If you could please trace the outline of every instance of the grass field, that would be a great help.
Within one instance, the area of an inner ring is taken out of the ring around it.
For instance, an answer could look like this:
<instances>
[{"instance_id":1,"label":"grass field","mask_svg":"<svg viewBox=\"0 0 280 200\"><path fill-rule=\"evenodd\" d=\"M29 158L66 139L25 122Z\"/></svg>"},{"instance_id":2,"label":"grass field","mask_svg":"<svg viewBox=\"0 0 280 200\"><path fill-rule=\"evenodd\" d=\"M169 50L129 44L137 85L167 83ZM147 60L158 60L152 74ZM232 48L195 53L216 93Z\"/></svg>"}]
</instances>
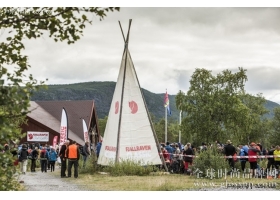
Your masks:
<instances>
[{"instance_id":1,"label":"grass field","mask_svg":"<svg viewBox=\"0 0 280 200\"><path fill-rule=\"evenodd\" d=\"M190 176L179 174L174 174L154 173L148 176L118 176L116 177L109 174L102 174L98 173L94 174L80 173L78 179L70 178L65 180L78 185L82 187L86 187L89 191L93 190L94 191L183 191L188 190L195 191L207 187L237 187L238 184L244 187L256 187L258 184L258 187L273 187L280 190L280 181L279 179L255 178L231 177L229 176L225 178L215 179L216 178L211 179L207 178L200 179L194 176ZM58 170L54 172L59 178L60 172Z\"/></svg>"},{"instance_id":2,"label":"grass field","mask_svg":"<svg viewBox=\"0 0 280 200\"><path fill-rule=\"evenodd\" d=\"M273 187L280 191L280 179L278 178L267 179L267 177L260 178L238 177L224 176L220 178L215 177L209 178L199 178L196 176L192 176L180 174L172 174L161 172L154 172L149 175L143 176L112 176L107 172L100 170L92 172L88 171L89 164L84 170L79 166L79 175L78 179L72 178L63 179L81 187L85 188L89 191L184 191L188 190L195 191L207 187L236 187L240 186L247 187ZM56 170L51 174L59 179L60 179L60 170L57 166ZM38 167L37 171L40 171Z\"/></svg>"}]
</instances>

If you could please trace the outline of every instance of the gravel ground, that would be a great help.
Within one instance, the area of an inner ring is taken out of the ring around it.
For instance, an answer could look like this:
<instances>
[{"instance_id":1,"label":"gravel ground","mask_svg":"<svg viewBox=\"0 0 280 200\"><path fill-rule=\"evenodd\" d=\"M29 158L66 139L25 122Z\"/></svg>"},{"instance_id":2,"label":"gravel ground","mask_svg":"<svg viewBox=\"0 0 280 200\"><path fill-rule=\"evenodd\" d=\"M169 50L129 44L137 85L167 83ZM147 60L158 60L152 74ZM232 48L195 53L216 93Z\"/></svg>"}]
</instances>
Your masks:
<instances>
[{"instance_id":1,"label":"gravel ground","mask_svg":"<svg viewBox=\"0 0 280 200\"><path fill-rule=\"evenodd\" d=\"M48 172L47 173L43 173L40 171L32 172L28 172L27 171L25 175L20 175L19 177L19 181L23 181L24 182L20 184L23 184L27 192L28 191L88 191L87 189L69 182L67 178L61 178L48 170ZM73 176L72 178L68 178L70 179L74 179ZM56 169L59 170L61 169Z\"/></svg>"}]
</instances>

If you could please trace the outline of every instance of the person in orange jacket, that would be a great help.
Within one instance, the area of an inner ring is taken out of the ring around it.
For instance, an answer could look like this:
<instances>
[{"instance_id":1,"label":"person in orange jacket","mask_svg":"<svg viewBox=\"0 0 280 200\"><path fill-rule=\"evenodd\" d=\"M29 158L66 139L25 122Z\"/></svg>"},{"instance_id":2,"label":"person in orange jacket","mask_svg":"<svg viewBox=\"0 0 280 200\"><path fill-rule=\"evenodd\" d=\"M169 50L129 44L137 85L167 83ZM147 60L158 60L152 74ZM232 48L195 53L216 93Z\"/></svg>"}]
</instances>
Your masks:
<instances>
[{"instance_id":1,"label":"person in orange jacket","mask_svg":"<svg viewBox=\"0 0 280 200\"><path fill-rule=\"evenodd\" d=\"M76 142L77 141L72 141L68 147L66 151L66 156L68 159L68 177L71 177L71 172L73 164L74 166L74 177L77 178L78 176L78 163L80 156L79 148Z\"/></svg>"}]
</instances>

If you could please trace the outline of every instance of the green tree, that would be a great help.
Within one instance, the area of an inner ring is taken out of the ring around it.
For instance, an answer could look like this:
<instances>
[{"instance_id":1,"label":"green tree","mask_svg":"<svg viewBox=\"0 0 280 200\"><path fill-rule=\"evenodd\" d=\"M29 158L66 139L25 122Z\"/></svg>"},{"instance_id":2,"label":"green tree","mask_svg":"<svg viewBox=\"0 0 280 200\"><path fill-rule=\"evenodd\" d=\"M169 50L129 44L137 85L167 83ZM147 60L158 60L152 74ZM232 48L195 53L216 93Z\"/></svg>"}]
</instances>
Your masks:
<instances>
[{"instance_id":1,"label":"green tree","mask_svg":"<svg viewBox=\"0 0 280 200\"><path fill-rule=\"evenodd\" d=\"M262 94L258 94L255 96L253 96L249 94L245 94L239 96L242 102L247 108L247 112L241 120L237 125L238 129L236 129L236 135L239 141L241 141L243 144L252 142L252 141L259 142L263 141L264 143L264 138L263 136L267 135L269 131L269 124L268 120L263 118L262 116L268 112L264 106L264 105L266 101Z\"/></svg>"},{"instance_id":2,"label":"green tree","mask_svg":"<svg viewBox=\"0 0 280 200\"><path fill-rule=\"evenodd\" d=\"M154 129L157 135L158 140L160 143L164 143L165 139L165 119L161 118L163 119L161 119L157 122L154 122Z\"/></svg>"},{"instance_id":3,"label":"green tree","mask_svg":"<svg viewBox=\"0 0 280 200\"><path fill-rule=\"evenodd\" d=\"M272 133L267 135L269 135L269 144L272 145L280 145L280 116L280 107L276 107L274 110L274 116L271 122L272 129Z\"/></svg>"},{"instance_id":4,"label":"green tree","mask_svg":"<svg viewBox=\"0 0 280 200\"><path fill-rule=\"evenodd\" d=\"M104 119L98 119L98 124L99 128L100 134L103 138L105 130L108 118L108 116L105 116Z\"/></svg>"},{"instance_id":5,"label":"green tree","mask_svg":"<svg viewBox=\"0 0 280 200\"><path fill-rule=\"evenodd\" d=\"M0 43L0 142L0 149L3 149L3 144L18 140L22 137L19 125L25 118L28 111L30 98L35 91L37 91L44 82L39 82L30 75L25 75L26 70L31 67L28 63L28 57L23 52L25 47L23 42L29 39L35 39L42 36L43 34L47 34L56 41L65 41L69 44L75 43L82 35L83 31L87 24L92 24L88 17L89 14L98 16L101 20L105 18L107 12L119 11L119 8L96 8L58 7L54 8L50 7L23 8L3 7L0 10L0 26L7 36L5 40ZM1 152L0 157L0 191L17 190L18 186L15 180L15 168L12 164L14 160L10 154Z\"/></svg>"},{"instance_id":6,"label":"green tree","mask_svg":"<svg viewBox=\"0 0 280 200\"><path fill-rule=\"evenodd\" d=\"M176 106L184 111L186 114L182 121L181 129L186 138L190 138L189 142L212 142L216 140L223 141L230 139L236 142L246 142L248 137L254 139L259 138L260 134L256 134L256 127L261 127L261 116L267 112L264 108L264 98L259 95L254 97L245 93L244 86L247 79L246 72L243 68L239 68L239 72L233 73L229 70L225 70L215 76L211 74L211 71L203 69L196 69L190 81L190 90L185 94L180 91L179 92L176 97Z\"/></svg>"},{"instance_id":7,"label":"green tree","mask_svg":"<svg viewBox=\"0 0 280 200\"><path fill-rule=\"evenodd\" d=\"M179 134L179 124L172 118L171 117L167 123L167 140L170 142L178 142ZM163 118L162 117L159 121L154 123L154 128L157 135L158 141L161 143L165 143L165 119Z\"/></svg>"}]
</instances>

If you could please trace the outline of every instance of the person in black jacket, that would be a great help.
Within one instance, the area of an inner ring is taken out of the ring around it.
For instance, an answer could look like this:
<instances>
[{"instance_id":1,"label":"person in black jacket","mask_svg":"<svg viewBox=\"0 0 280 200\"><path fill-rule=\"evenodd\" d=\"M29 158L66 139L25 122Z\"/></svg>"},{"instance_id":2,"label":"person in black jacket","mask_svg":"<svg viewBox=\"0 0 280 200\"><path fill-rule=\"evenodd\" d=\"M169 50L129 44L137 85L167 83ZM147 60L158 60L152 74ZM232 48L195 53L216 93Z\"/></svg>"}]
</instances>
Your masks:
<instances>
[{"instance_id":1,"label":"person in black jacket","mask_svg":"<svg viewBox=\"0 0 280 200\"><path fill-rule=\"evenodd\" d=\"M59 156L61 160L61 178L66 178L69 176L66 176L67 162L66 149L67 149L69 144L69 140L66 140L64 144L61 147L59 152Z\"/></svg>"},{"instance_id":2,"label":"person in black jacket","mask_svg":"<svg viewBox=\"0 0 280 200\"><path fill-rule=\"evenodd\" d=\"M18 156L19 154L20 169L22 173L22 174L26 174L27 165L28 161L27 157L28 155L27 146L24 144L23 143L21 150L20 149Z\"/></svg>"},{"instance_id":3,"label":"person in black jacket","mask_svg":"<svg viewBox=\"0 0 280 200\"><path fill-rule=\"evenodd\" d=\"M230 140L228 140L227 143L228 144L224 146L224 152L225 156L232 156L236 153L236 149L235 148L232 144ZM232 170L233 168L234 170L234 165L235 163L233 158L227 158L229 164Z\"/></svg>"},{"instance_id":4,"label":"person in black jacket","mask_svg":"<svg viewBox=\"0 0 280 200\"><path fill-rule=\"evenodd\" d=\"M271 170L271 166L273 170L275 168L274 161L274 157L272 157L274 154L273 154L275 150L275 146L271 146L271 149L268 151L268 155L271 156L271 157L266 158L268 159L267 166L267 167L266 171Z\"/></svg>"},{"instance_id":5,"label":"person in black jacket","mask_svg":"<svg viewBox=\"0 0 280 200\"><path fill-rule=\"evenodd\" d=\"M189 165L192 165L194 152L192 148L191 149L191 144L189 143L187 143L184 148L183 154L184 162L184 173L186 174L188 171Z\"/></svg>"},{"instance_id":6,"label":"person in black jacket","mask_svg":"<svg viewBox=\"0 0 280 200\"><path fill-rule=\"evenodd\" d=\"M38 151L38 147L36 147L32 150L31 155L31 172L35 172L36 170L35 171L36 165L36 161L38 157L39 152Z\"/></svg>"}]
</instances>

